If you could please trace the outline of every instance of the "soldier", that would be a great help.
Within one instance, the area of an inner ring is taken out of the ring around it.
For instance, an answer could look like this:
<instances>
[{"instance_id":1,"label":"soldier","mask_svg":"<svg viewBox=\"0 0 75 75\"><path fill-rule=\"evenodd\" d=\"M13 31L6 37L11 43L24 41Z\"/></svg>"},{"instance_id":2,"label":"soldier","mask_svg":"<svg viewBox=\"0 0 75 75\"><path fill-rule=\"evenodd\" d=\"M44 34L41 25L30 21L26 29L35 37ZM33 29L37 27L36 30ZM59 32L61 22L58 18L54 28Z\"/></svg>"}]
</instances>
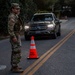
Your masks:
<instances>
[{"instance_id":1,"label":"soldier","mask_svg":"<svg viewBox=\"0 0 75 75\"><path fill-rule=\"evenodd\" d=\"M21 57L21 44L20 35L20 31L22 28L22 23L20 19L19 20L20 8L19 4L15 3L12 3L11 6L11 11L8 17L8 32L10 36L10 41L12 49L11 60L11 71L14 72L23 72L22 68L20 66L19 68L19 64Z\"/></svg>"}]
</instances>

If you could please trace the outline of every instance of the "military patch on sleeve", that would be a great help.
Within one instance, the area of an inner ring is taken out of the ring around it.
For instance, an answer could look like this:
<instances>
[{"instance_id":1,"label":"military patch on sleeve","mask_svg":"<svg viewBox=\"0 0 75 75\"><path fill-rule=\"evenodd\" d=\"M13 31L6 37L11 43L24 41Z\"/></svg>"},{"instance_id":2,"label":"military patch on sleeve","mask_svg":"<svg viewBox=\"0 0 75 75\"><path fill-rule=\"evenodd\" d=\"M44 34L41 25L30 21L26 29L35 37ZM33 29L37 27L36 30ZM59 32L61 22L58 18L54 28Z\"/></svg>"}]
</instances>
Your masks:
<instances>
[{"instance_id":1,"label":"military patch on sleeve","mask_svg":"<svg viewBox=\"0 0 75 75\"><path fill-rule=\"evenodd\" d=\"M16 21L12 18L10 18L11 23L12 22L14 22Z\"/></svg>"},{"instance_id":2,"label":"military patch on sleeve","mask_svg":"<svg viewBox=\"0 0 75 75\"><path fill-rule=\"evenodd\" d=\"M10 20L13 22L15 22L15 16L14 15L10 15L9 17L9 21Z\"/></svg>"}]
</instances>

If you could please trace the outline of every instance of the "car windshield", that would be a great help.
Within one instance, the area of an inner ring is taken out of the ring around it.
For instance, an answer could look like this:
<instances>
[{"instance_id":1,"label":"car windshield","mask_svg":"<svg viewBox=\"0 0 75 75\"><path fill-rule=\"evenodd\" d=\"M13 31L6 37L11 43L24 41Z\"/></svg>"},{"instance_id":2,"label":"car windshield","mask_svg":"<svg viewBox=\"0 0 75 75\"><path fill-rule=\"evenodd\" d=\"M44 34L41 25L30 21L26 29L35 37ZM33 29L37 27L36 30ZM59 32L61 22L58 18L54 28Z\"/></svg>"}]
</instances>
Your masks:
<instances>
[{"instance_id":1,"label":"car windshield","mask_svg":"<svg viewBox=\"0 0 75 75\"><path fill-rule=\"evenodd\" d=\"M53 19L52 14L44 14L40 15L34 15L31 21L52 21Z\"/></svg>"}]
</instances>

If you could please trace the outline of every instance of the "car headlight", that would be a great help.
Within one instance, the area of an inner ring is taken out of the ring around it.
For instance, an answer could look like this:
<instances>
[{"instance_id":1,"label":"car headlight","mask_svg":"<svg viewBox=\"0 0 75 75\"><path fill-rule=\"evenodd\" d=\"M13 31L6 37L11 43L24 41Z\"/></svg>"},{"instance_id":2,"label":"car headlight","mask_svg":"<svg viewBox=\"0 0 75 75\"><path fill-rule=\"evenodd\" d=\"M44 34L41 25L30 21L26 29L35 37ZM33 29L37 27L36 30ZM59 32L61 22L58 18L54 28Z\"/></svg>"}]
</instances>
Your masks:
<instances>
[{"instance_id":1,"label":"car headlight","mask_svg":"<svg viewBox=\"0 0 75 75\"><path fill-rule=\"evenodd\" d=\"M28 29L29 29L29 26L26 26L23 28Z\"/></svg>"},{"instance_id":2,"label":"car headlight","mask_svg":"<svg viewBox=\"0 0 75 75\"><path fill-rule=\"evenodd\" d=\"M47 25L48 28L53 28L55 26L52 24Z\"/></svg>"}]
</instances>

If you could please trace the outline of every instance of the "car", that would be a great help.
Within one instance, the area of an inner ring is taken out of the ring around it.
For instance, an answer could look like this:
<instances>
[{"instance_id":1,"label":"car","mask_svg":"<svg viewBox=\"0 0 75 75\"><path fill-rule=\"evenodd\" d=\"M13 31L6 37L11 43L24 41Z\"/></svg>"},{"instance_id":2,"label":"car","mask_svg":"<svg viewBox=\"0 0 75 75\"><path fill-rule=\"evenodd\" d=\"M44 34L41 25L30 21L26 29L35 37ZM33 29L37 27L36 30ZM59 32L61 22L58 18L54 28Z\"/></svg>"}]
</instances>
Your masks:
<instances>
[{"instance_id":1,"label":"car","mask_svg":"<svg viewBox=\"0 0 75 75\"><path fill-rule=\"evenodd\" d=\"M61 23L59 19L57 18L56 17L54 13L35 13L31 19L26 25L25 23L24 30L24 35L26 40L30 39L31 36L33 36L37 37L35 36L39 37L43 37L47 36L51 37L51 35L53 39L56 39L58 35L59 37L61 34L61 27L60 23Z\"/></svg>"}]
</instances>

